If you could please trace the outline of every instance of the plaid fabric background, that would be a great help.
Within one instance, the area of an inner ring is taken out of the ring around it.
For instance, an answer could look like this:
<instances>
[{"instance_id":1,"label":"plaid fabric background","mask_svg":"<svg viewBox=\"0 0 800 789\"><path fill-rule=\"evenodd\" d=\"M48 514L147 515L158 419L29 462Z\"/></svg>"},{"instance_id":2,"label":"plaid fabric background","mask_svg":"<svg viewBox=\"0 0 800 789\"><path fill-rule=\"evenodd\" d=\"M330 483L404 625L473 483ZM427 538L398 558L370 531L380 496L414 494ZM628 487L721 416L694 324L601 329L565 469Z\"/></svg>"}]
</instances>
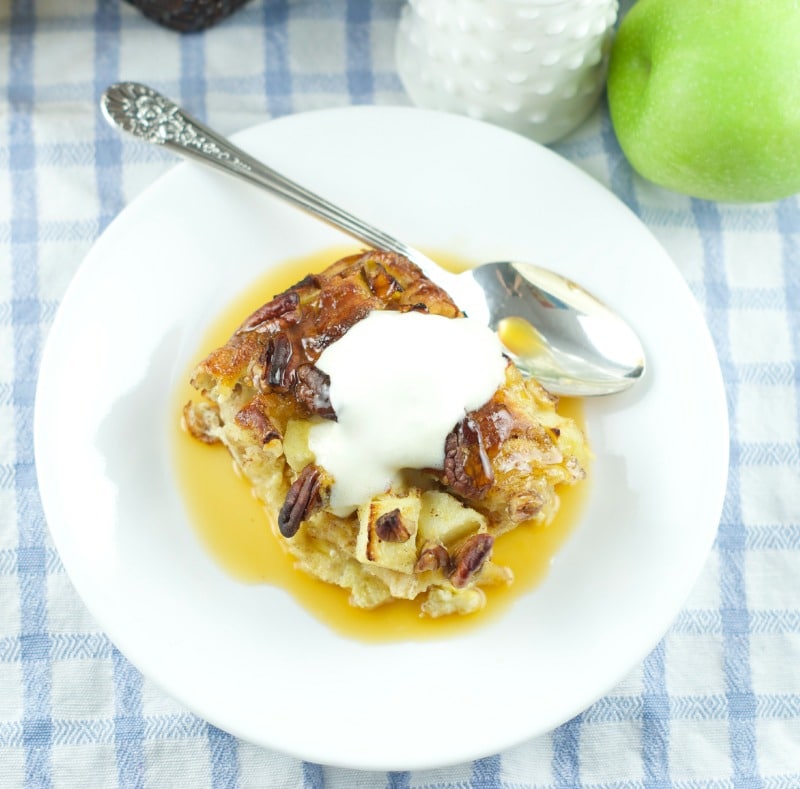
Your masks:
<instances>
[{"instance_id":1,"label":"plaid fabric background","mask_svg":"<svg viewBox=\"0 0 800 789\"><path fill-rule=\"evenodd\" d=\"M436 771L389 774L362 773L305 763L237 740L192 715L144 679L98 629L71 587L48 535L38 498L32 442L34 392L41 348L65 288L95 239L132 198L174 163L152 147L125 143L101 121L96 105L102 89L121 78L151 83L226 134L287 112L354 103L408 104L394 69L393 38L401 0L253 0L217 28L185 38L146 21L134 8L114 0L8 0L0 4L0 592L0 787L226 787L469 787L622 789L800 787L800 202L795 198L764 206L725 206L670 194L635 177L618 149L605 107L557 150L606 185L633 209L664 244L703 307L720 355L731 418L731 475L718 538L694 594L660 644L614 692L556 731L491 758ZM703 436L691 436L686 449L703 452Z\"/></svg>"}]
</instances>

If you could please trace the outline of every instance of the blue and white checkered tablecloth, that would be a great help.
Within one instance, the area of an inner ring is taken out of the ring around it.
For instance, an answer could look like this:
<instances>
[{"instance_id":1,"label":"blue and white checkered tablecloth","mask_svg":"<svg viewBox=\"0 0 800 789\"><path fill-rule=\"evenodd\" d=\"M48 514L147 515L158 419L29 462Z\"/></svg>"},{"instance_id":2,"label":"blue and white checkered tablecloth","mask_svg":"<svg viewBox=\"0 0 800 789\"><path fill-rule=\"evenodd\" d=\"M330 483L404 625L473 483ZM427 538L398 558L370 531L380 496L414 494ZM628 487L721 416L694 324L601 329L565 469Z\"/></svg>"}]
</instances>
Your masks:
<instances>
[{"instance_id":1,"label":"blue and white checkered tablecloth","mask_svg":"<svg viewBox=\"0 0 800 789\"><path fill-rule=\"evenodd\" d=\"M733 206L688 199L648 184L635 176L621 154L604 107L556 150L610 188L640 217L666 247L705 312L721 360L731 420L731 467L718 537L693 595L655 650L613 692L558 729L501 754L446 769L408 773L363 773L302 762L240 741L191 714L141 676L93 621L76 595L51 543L37 491L32 438L34 395L42 346L64 290L95 239L136 194L174 164L172 159L149 146L124 146L98 115L98 97L107 84L129 78L156 86L223 132L233 132L272 117L315 108L359 103L408 104L394 66L393 39L402 0L252 0L223 23L199 35L182 36L157 26L128 5L114 0L10 0L0 3L0 610L0 787L124 787L289 787L566 788L800 787L800 200L792 198L774 204Z\"/></svg>"}]
</instances>

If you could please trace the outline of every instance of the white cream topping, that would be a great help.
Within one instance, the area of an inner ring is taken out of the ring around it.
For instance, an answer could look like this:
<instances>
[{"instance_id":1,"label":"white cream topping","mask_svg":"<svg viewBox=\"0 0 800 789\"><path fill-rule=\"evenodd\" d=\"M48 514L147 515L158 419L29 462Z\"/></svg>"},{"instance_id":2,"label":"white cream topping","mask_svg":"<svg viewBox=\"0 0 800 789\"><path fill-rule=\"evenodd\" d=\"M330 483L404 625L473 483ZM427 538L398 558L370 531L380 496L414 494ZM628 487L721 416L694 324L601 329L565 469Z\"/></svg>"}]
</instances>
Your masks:
<instances>
[{"instance_id":1,"label":"white cream topping","mask_svg":"<svg viewBox=\"0 0 800 789\"><path fill-rule=\"evenodd\" d=\"M503 381L506 364L502 346L494 332L481 323L465 318L453 319L417 312L374 311L321 353L316 365L330 377L330 400L339 420L316 423L310 430L309 445L318 462L334 478L330 509L343 516L388 487L401 469L443 468L445 437L466 413L486 403Z\"/></svg>"}]
</instances>

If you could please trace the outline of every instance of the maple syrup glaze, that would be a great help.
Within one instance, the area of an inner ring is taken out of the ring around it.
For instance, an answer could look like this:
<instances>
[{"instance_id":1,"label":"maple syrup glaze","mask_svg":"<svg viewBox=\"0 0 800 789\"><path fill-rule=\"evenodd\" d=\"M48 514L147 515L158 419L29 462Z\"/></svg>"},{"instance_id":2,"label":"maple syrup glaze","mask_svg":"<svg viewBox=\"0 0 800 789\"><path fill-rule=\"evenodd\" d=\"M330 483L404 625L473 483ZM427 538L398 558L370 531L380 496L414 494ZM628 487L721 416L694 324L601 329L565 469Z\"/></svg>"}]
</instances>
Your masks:
<instances>
[{"instance_id":1,"label":"maple syrup glaze","mask_svg":"<svg viewBox=\"0 0 800 789\"><path fill-rule=\"evenodd\" d=\"M222 445L207 446L192 437L179 426L183 404L199 396L189 383L193 366L215 348L225 343L246 316L277 294L289 288L309 272L322 271L329 263L355 251L351 248L326 251L272 268L222 311L199 342L196 355L175 392L172 411L175 415L173 441L176 476L191 522L205 548L230 575L243 582L271 584L288 592L311 614L340 634L368 642L432 639L463 632L496 617L514 601L543 579L556 553L576 525L586 499L588 483L560 487L561 506L555 520L547 527L523 525L497 539L493 552L493 561L513 569L515 580L511 586L485 587L487 606L476 614L436 618L420 617L417 601L396 601L371 612L349 606L347 591L320 581L293 567L294 560L279 544L265 510L252 494L249 483L237 473L229 454ZM561 398L558 411L583 424L581 401ZM437 253L436 259L453 272L467 267L455 259Z\"/></svg>"}]
</instances>

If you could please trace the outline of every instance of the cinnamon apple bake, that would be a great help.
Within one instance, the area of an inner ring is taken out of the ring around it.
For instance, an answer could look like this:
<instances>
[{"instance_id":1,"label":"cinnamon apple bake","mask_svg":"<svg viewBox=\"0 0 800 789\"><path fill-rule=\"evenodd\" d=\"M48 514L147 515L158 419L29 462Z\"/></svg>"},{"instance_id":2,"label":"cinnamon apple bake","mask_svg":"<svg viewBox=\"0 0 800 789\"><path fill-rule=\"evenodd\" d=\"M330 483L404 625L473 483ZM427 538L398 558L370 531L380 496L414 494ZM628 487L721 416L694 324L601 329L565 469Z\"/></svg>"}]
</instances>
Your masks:
<instances>
[{"instance_id":1,"label":"cinnamon apple bake","mask_svg":"<svg viewBox=\"0 0 800 789\"><path fill-rule=\"evenodd\" d=\"M550 523L559 508L558 485L572 485L585 477L589 459L587 440L576 422L557 413L558 399L508 361L494 332L464 316L450 298L406 258L389 252L369 251L338 260L320 274L311 274L248 316L225 344L211 352L193 371L192 384L200 396L184 406L183 425L198 441L222 442L264 506L268 526L302 571L349 590L351 605L369 609L399 598L419 600L421 614L435 616L476 611L485 605L483 586L513 582L511 570L492 562L492 544L508 530Z\"/></svg>"}]
</instances>

